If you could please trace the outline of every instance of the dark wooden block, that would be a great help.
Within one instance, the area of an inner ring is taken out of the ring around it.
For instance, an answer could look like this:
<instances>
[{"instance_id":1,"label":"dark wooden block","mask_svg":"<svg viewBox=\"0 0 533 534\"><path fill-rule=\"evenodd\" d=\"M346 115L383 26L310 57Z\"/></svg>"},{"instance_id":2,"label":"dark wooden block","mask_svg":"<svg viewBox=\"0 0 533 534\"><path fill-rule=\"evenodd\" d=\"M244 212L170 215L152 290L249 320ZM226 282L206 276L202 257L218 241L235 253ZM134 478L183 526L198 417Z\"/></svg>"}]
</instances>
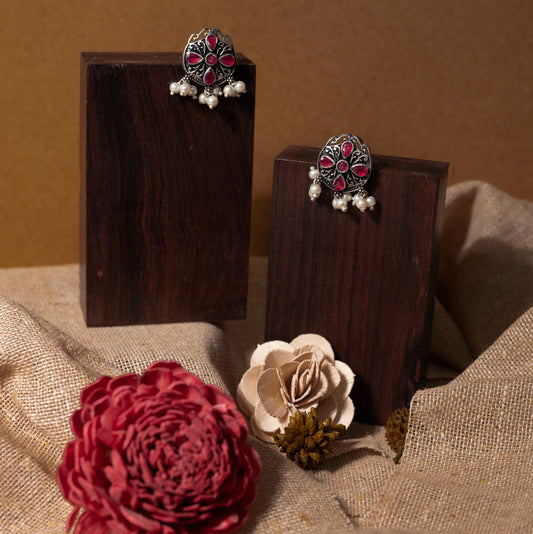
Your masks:
<instances>
[{"instance_id":1,"label":"dark wooden block","mask_svg":"<svg viewBox=\"0 0 533 534\"><path fill-rule=\"evenodd\" d=\"M81 300L88 326L95 326L245 318L246 310L253 148L255 85L255 65L242 55L238 55L235 77L246 82L247 93L239 98L221 98L218 107L212 110L192 99L169 95L169 84L183 77L180 53L82 53L81 66Z\"/></svg>"},{"instance_id":2,"label":"dark wooden block","mask_svg":"<svg viewBox=\"0 0 533 534\"><path fill-rule=\"evenodd\" d=\"M290 146L275 159L265 340L290 340L299 334L312 332L323 335L331 342L338 357L350 365L357 375L353 393L357 421L383 424L392 412L408 402L424 377L431 325L448 163L380 156L373 156L372 174L366 189L377 198L376 210L361 213L350 205L347 214L332 210L333 192L324 187L321 197L315 202L310 201L307 193L311 182L308 176L309 167L316 164L319 149Z\"/></svg>"}]
</instances>

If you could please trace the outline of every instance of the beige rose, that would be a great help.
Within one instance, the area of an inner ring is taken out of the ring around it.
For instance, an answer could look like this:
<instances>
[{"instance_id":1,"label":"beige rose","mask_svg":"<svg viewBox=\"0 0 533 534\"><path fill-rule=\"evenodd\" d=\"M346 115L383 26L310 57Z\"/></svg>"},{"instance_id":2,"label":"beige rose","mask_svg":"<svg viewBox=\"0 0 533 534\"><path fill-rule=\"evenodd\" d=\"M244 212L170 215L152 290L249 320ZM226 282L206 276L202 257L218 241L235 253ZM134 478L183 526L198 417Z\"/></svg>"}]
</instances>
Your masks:
<instances>
[{"instance_id":1,"label":"beige rose","mask_svg":"<svg viewBox=\"0 0 533 534\"><path fill-rule=\"evenodd\" d=\"M240 407L250 418L250 425L252 433L264 441L273 442L273 435L282 431L288 425L290 416L297 411L308 411L313 407L317 408L320 420L331 417L333 424L344 424L347 428L354 418L354 405L349 395L354 383L354 374L348 365L335 359L333 350L327 339L315 334L304 334L296 338L290 343L279 341L272 341L259 345L252 355L249 369L243 376L237 389L237 400Z\"/></svg>"}]
</instances>

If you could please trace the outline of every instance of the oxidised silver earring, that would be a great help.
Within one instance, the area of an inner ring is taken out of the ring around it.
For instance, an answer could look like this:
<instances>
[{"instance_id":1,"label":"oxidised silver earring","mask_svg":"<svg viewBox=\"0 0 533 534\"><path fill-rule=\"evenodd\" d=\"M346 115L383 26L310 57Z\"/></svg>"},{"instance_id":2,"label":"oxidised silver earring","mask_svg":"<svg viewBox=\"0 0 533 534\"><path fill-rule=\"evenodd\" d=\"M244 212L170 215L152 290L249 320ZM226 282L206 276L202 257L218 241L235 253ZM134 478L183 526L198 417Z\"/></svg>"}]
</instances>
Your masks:
<instances>
[{"instance_id":1,"label":"oxidised silver earring","mask_svg":"<svg viewBox=\"0 0 533 534\"><path fill-rule=\"evenodd\" d=\"M221 33L219 29L205 28L198 33L191 35L183 53L183 65L186 75L177 82L172 82L169 87L171 95L190 96L212 109L218 105L218 99L222 94L226 97L237 97L246 92L246 86L244 82L234 80L233 75L236 63L234 48L230 37ZM198 90L194 83L204 88L203 92L197 96Z\"/></svg>"},{"instance_id":2,"label":"oxidised silver earring","mask_svg":"<svg viewBox=\"0 0 533 534\"><path fill-rule=\"evenodd\" d=\"M369 196L364 186L370 176L372 163L370 149L358 136L350 134L344 134L330 138L319 154L316 167L312 166L309 172L309 176L313 181L309 191L309 196L312 202L319 197L322 191L321 183L334 191L332 205L335 210L347 211L349 201L363 213L366 209L373 210L376 204L376 200L373 196Z\"/></svg>"}]
</instances>

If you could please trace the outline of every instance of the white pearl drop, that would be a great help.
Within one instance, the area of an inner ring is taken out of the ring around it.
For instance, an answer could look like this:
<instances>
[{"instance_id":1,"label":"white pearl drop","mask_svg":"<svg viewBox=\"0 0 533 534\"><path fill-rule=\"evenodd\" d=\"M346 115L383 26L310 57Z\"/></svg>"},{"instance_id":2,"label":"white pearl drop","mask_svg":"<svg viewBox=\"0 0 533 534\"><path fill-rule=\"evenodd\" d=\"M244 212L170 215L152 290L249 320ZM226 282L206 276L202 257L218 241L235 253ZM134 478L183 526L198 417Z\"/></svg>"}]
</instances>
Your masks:
<instances>
[{"instance_id":1,"label":"white pearl drop","mask_svg":"<svg viewBox=\"0 0 533 534\"><path fill-rule=\"evenodd\" d=\"M347 212L347 208L348 209L346 204L344 204L341 209L342 212L345 213Z\"/></svg>"},{"instance_id":2,"label":"white pearl drop","mask_svg":"<svg viewBox=\"0 0 533 534\"><path fill-rule=\"evenodd\" d=\"M189 88L189 94L194 97L197 95L197 87L192 85L190 85Z\"/></svg>"},{"instance_id":3,"label":"white pearl drop","mask_svg":"<svg viewBox=\"0 0 533 534\"><path fill-rule=\"evenodd\" d=\"M352 201L352 196L349 194L347 193L342 196L343 201L347 203L348 202Z\"/></svg>"},{"instance_id":4,"label":"white pearl drop","mask_svg":"<svg viewBox=\"0 0 533 534\"><path fill-rule=\"evenodd\" d=\"M313 180L317 178L319 174L319 170L312 166L309 172L309 178Z\"/></svg>"},{"instance_id":5,"label":"white pearl drop","mask_svg":"<svg viewBox=\"0 0 533 534\"><path fill-rule=\"evenodd\" d=\"M189 85L184 83L185 84L182 84L179 90L180 96L186 96L189 94L189 90L190 86Z\"/></svg>"},{"instance_id":6,"label":"white pearl drop","mask_svg":"<svg viewBox=\"0 0 533 534\"><path fill-rule=\"evenodd\" d=\"M371 208L375 206L376 204L376 199L372 196L370 196L366 198L366 203L369 208Z\"/></svg>"},{"instance_id":7,"label":"white pearl drop","mask_svg":"<svg viewBox=\"0 0 533 534\"><path fill-rule=\"evenodd\" d=\"M213 95L210 95L207 99L207 104L210 109L212 109L218 105L218 100L217 96Z\"/></svg>"},{"instance_id":8,"label":"white pearl drop","mask_svg":"<svg viewBox=\"0 0 533 534\"><path fill-rule=\"evenodd\" d=\"M179 92L180 88L180 86L178 82L172 82L169 87L170 93L173 94Z\"/></svg>"},{"instance_id":9,"label":"white pearl drop","mask_svg":"<svg viewBox=\"0 0 533 534\"><path fill-rule=\"evenodd\" d=\"M366 210L367 206L365 199L361 198L359 198L356 202L356 206L359 210L363 212Z\"/></svg>"},{"instance_id":10,"label":"white pearl drop","mask_svg":"<svg viewBox=\"0 0 533 534\"><path fill-rule=\"evenodd\" d=\"M206 104L207 102L207 95L205 93L201 93L198 98L199 103L202 104Z\"/></svg>"},{"instance_id":11,"label":"white pearl drop","mask_svg":"<svg viewBox=\"0 0 533 534\"><path fill-rule=\"evenodd\" d=\"M234 87L237 93L245 93L246 91L246 86L244 82L242 81L237 81L234 85Z\"/></svg>"},{"instance_id":12,"label":"white pearl drop","mask_svg":"<svg viewBox=\"0 0 533 534\"><path fill-rule=\"evenodd\" d=\"M236 92L234 87L231 85L226 85L224 88L223 92L225 97L227 98L230 97L234 97L236 96Z\"/></svg>"},{"instance_id":13,"label":"white pearl drop","mask_svg":"<svg viewBox=\"0 0 533 534\"><path fill-rule=\"evenodd\" d=\"M320 184L316 183L313 183L310 187L309 191L311 192L309 193L320 194L322 190Z\"/></svg>"},{"instance_id":14,"label":"white pearl drop","mask_svg":"<svg viewBox=\"0 0 533 534\"><path fill-rule=\"evenodd\" d=\"M332 202L332 205L335 210L341 209L343 204L343 202L341 198L339 198L335 197Z\"/></svg>"}]
</instances>

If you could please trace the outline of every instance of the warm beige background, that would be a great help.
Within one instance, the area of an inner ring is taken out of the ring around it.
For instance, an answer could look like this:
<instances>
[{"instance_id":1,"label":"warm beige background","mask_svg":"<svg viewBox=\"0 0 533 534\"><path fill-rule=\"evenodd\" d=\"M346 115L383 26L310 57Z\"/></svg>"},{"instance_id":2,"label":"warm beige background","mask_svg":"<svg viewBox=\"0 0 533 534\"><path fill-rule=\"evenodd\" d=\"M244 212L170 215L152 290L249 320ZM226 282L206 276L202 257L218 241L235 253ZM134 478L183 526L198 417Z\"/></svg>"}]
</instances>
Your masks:
<instances>
[{"instance_id":1,"label":"warm beige background","mask_svg":"<svg viewBox=\"0 0 533 534\"><path fill-rule=\"evenodd\" d=\"M253 253L265 253L268 246L269 204L274 156L289 144L322 146L329 136L347 131L361 135L376 153L450 161L450 183L472 179L485 180L514 195L533 199L533 30L533 1L494 1L353 0L252 2L243 0L161 1L1 0L0 7L0 147L0 266L65 263L78 260L78 150L79 56L81 51L181 51L189 35L205 26L218 27L231 36L237 49L257 63L257 91L252 244Z\"/></svg>"}]
</instances>

